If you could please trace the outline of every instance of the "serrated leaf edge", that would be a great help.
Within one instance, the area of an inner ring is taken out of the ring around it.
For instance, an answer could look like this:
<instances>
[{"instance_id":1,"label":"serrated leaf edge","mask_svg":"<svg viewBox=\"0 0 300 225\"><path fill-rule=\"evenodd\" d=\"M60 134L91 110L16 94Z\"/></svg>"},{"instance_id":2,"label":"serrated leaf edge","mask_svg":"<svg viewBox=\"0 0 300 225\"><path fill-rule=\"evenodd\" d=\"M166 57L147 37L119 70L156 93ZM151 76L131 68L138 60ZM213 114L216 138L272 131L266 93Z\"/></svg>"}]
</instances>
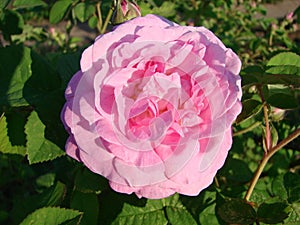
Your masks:
<instances>
[{"instance_id":1,"label":"serrated leaf edge","mask_svg":"<svg viewBox=\"0 0 300 225\"><path fill-rule=\"evenodd\" d=\"M25 156L26 156L28 160L30 165L35 164L51 161L55 159L59 158L66 155L66 153L62 151L61 155L56 155L56 157L50 159L46 159L36 162L32 162L29 157L27 150ZM25 126L26 142L26 147L27 149L28 137L28 126L27 128L28 119L32 114L34 112L36 113L38 117L39 117L37 112L35 111L31 112L31 113L27 119L27 122ZM44 123L43 125L45 126ZM45 142L44 140L43 143ZM44 129L45 131L45 128Z\"/></svg>"},{"instance_id":2,"label":"serrated leaf edge","mask_svg":"<svg viewBox=\"0 0 300 225\"><path fill-rule=\"evenodd\" d=\"M32 215L38 211L44 209L60 209L68 211L71 210L71 211L79 213L81 215L79 215L80 217L77 224L79 225L81 221L82 217L84 213L78 210L74 209L65 208L61 207L41 207L43 208L39 208L34 211L26 216L20 224L21 225L22 225L23 221L28 217ZM75 216L74 218L76 218Z\"/></svg>"}]
</instances>

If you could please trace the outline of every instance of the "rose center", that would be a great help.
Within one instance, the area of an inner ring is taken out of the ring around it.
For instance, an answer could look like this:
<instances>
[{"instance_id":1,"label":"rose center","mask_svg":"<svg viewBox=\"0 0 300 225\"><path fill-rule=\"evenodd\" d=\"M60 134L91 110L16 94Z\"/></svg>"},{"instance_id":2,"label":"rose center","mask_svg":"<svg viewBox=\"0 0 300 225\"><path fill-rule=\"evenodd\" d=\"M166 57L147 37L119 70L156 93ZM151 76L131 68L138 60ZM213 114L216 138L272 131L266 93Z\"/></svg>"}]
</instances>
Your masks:
<instances>
[{"instance_id":1,"label":"rose center","mask_svg":"<svg viewBox=\"0 0 300 225\"><path fill-rule=\"evenodd\" d=\"M128 130L134 137L134 139L150 140L154 141L163 136L166 131L170 125L172 121L172 112L167 108L165 104L162 104L162 100L156 100L151 98L147 98L139 101L131 108L128 121L127 120Z\"/></svg>"}]
</instances>

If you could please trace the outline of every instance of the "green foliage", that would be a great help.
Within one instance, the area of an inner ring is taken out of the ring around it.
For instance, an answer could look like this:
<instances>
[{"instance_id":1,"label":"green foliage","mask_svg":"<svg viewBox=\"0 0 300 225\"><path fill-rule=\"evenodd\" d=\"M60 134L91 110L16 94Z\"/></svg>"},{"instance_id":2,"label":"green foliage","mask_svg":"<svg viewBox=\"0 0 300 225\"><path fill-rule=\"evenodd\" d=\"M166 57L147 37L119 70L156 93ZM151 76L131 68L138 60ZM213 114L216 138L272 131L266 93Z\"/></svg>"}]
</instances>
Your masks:
<instances>
[{"instance_id":1,"label":"green foliage","mask_svg":"<svg viewBox=\"0 0 300 225\"><path fill-rule=\"evenodd\" d=\"M26 219L22 221L21 225L36 225L40 224L49 225L58 225L69 222L77 223L80 222L81 217L82 213L79 212L74 210L61 208L47 207L46 208L42 208L37 210L33 213L29 215Z\"/></svg>"},{"instance_id":2,"label":"green foliage","mask_svg":"<svg viewBox=\"0 0 300 225\"><path fill-rule=\"evenodd\" d=\"M3 114L0 118L0 152L5 153L12 154L16 154L25 155L25 148L22 146L13 146L10 141L8 136L7 127L6 117Z\"/></svg>"},{"instance_id":3,"label":"green foliage","mask_svg":"<svg viewBox=\"0 0 300 225\"><path fill-rule=\"evenodd\" d=\"M89 19L95 12L95 7L92 5L87 3L83 3L83 2L78 4L74 7L74 11L76 16L80 22L83 22Z\"/></svg>"},{"instance_id":4,"label":"green foliage","mask_svg":"<svg viewBox=\"0 0 300 225\"><path fill-rule=\"evenodd\" d=\"M267 100L268 103L273 106L278 108L285 109L291 109L296 108L298 107L298 103L294 96L286 94L281 93L278 93L271 95Z\"/></svg>"},{"instance_id":5,"label":"green foliage","mask_svg":"<svg viewBox=\"0 0 300 225\"><path fill-rule=\"evenodd\" d=\"M204 225L225 224L300 224L300 212L299 138L286 145L269 160L249 199L243 200L260 163L270 150L266 145L269 131L273 148L299 127L300 122L299 103L300 72L299 37L293 39L289 37L299 28L300 8L296 9L293 18L265 18L266 11L260 1L215 0L211 1L151 0L143 0L137 1L143 15L150 13L158 14L182 25L205 26L214 32L226 45L238 53L243 63L242 73L243 110L233 127L234 141L225 164L218 172L212 185L194 197L175 195L168 198L157 200L138 199L135 195L124 195L111 190L106 179L92 172L79 163L64 155L64 146L68 135L65 131L60 119L60 114L64 101L64 91L70 79L80 68L79 64L82 51L91 41L81 39L72 33L75 27L88 25L95 36L112 28L111 24L104 25L111 6L111 0L96 1L92 0L60 0L54 1L32 0L2 0L0 6L0 104L0 224L7 224L132 224L200 224Z\"/></svg>"},{"instance_id":6,"label":"green foliage","mask_svg":"<svg viewBox=\"0 0 300 225\"><path fill-rule=\"evenodd\" d=\"M261 204L258 209L258 220L264 223L270 224L274 224L278 223L283 222L283 220L287 218L290 212L290 206L286 203L282 202L279 202L275 203L270 203L272 204L265 203Z\"/></svg>"},{"instance_id":7,"label":"green foliage","mask_svg":"<svg viewBox=\"0 0 300 225\"><path fill-rule=\"evenodd\" d=\"M28 121L25 128L25 131L27 135L27 153L28 159L30 164L37 163L45 161L52 160L65 154L63 150L53 143L45 138L44 134L45 132L45 126L41 121L38 116L38 115L34 110L28 118Z\"/></svg>"},{"instance_id":8,"label":"green foliage","mask_svg":"<svg viewBox=\"0 0 300 225\"><path fill-rule=\"evenodd\" d=\"M247 99L242 102L243 106L241 114L238 117L236 121L238 123L240 123L245 120L254 116L261 111L262 107L262 103L261 102L254 99Z\"/></svg>"},{"instance_id":9,"label":"green foliage","mask_svg":"<svg viewBox=\"0 0 300 225\"><path fill-rule=\"evenodd\" d=\"M300 56L294 53L290 52L283 52L285 53L280 53L275 56L271 58L267 64L268 70L267 68L266 73L275 74L285 74L296 75L300 76Z\"/></svg>"},{"instance_id":10,"label":"green foliage","mask_svg":"<svg viewBox=\"0 0 300 225\"><path fill-rule=\"evenodd\" d=\"M76 209L83 213L83 216L81 222L80 220L80 224L93 225L94 225L98 224L99 204L98 199L96 194L92 193L84 193L75 191L73 193L70 205L72 209Z\"/></svg>"},{"instance_id":11,"label":"green foliage","mask_svg":"<svg viewBox=\"0 0 300 225\"><path fill-rule=\"evenodd\" d=\"M78 170L75 177L74 182L74 188L79 191L85 193L100 193L104 190L106 190L108 189L108 185L106 179L93 173L85 168L81 169L83 170ZM85 181L89 180L88 181L88 182Z\"/></svg>"},{"instance_id":12,"label":"green foliage","mask_svg":"<svg viewBox=\"0 0 300 225\"><path fill-rule=\"evenodd\" d=\"M0 9L4 9L8 4L10 1L11 0L4 0L0 2Z\"/></svg>"},{"instance_id":13,"label":"green foliage","mask_svg":"<svg viewBox=\"0 0 300 225\"><path fill-rule=\"evenodd\" d=\"M49 19L50 23L57 23L61 21L64 17L72 4L73 1L71 0L60 0L56 2L55 3L52 7L50 13Z\"/></svg>"},{"instance_id":14,"label":"green foliage","mask_svg":"<svg viewBox=\"0 0 300 225\"><path fill-rule=\"evenodd\" d=\"M0 61L1 59L0 72L1 75L0 80L0 105L8 105L14 107L26 106L29 104L24 97L23 91L25 84L31 76L32 72L30 66L32 62L30 55L30 49L26 47L20 46L8 46L8 47L0 49Z\"/></svg>"},{"instance_id":15,"label":"green foliage","mask_svg":"<svg viewBox=\"0 0 300 225\"><path fill-rule=\"evenodd\" d=\"M13 2L13 6L17 8L29 8L39 6L45 6L47 5L44 1L40 0L16 0Z\"/></svg>"},{"instance_id":16,"label":"green foliage","mask_svg":"<svg viewBox=\"0 0 300 225\"><path fill-rule=\"evenodd\" d=\"M255 222L256 217L256 213L252 206L240 199L226 199L225 202L218 207L217 212L221 219L227 223L234 224L251 224Z\"/></svg>"},{"instance_id":17,"label":"green foliage","mask_svg":"<svg viewBox=\"0 0 300 225\"><path fill-rule=\"evenodd\" d=\"M12 35L17 34L21 34L24 26L24 22L23 18L20 13L19 13L16 11L5 9L4 11L0 12L0 30L4 31L3 32L3 36L6 40L10 40L11 36Z\"/></svg>"}]
</instances>

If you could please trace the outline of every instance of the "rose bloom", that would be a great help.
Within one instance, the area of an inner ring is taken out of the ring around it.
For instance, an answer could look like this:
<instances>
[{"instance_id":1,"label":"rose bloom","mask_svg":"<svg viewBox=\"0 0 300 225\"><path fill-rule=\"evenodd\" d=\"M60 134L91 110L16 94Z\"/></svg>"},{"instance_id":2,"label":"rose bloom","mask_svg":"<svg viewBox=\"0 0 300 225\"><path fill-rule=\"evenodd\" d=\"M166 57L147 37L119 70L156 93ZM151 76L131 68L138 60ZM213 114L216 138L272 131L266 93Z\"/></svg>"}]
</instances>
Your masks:
<instances>
[{"instance_id":1,"label":"rose bloom","mask_svg":"<svg viewBox=\"0 0 300 225\"><path fill-rule=\"evenodd\" d=\"M94 43L83 52L81 60L81 69L72 78L65 92L66 102L61 115L65 126L70 135L66 144L66 151L68 155L85 164L90 170L107 178L113 190L129 194L134 192L137 196L156 199L169 196L177 192L183 194L193 196L211 184L218 169L223 165L232 143L232 124L241 110L241 87L239 74L241 62L234 52L226 47L212 32L203 27L180 26L156 15L149 15L133 19L115 28L112 32L99 36Z\"/></svg>"}]
</instances>

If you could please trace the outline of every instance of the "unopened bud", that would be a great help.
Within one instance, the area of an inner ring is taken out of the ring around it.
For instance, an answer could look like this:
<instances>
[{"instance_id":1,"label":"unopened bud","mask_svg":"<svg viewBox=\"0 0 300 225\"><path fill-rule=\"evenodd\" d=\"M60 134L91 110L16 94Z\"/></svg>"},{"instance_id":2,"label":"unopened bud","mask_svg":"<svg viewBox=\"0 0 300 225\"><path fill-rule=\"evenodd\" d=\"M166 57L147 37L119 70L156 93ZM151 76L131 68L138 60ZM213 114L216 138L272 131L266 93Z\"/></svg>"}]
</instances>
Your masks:
<instances>
[{"instance_id":1,"label":"unopened bud","mask_svg":"<svg viewBox=\"0 0 300 225\"><path fill-rule=\"evenodd\" d=\"M285 112L285 110L274 107L275 108L272 108L271 112L271 116L274 122L275 121L279 121L283 119L285 115L286 110Z\"/></svg>"},{"instance_id":2,"label":"unopened bud","mask_svg":"<svg viewBox=\"0 0 300 225\"><path fill-rule=\"evenodd\" d=\"M292 21L293 20L294 12L291 12L286 15L286 19L289 21Z\"/></svg>"},{"instance_id":3,"label":"unopened bud","mask_svg":"<svg viewBox=\"0 0 300 225\"><path fill-rule=\"evenodd\" d=\"M141 16L140 8L139 7L136 3L135 1L119 0L117 0L116 3L114 12L112 20L113 25L114 24L120 24L128 20L132 19L136 17Z\"/></svg>"}]
</instances>

